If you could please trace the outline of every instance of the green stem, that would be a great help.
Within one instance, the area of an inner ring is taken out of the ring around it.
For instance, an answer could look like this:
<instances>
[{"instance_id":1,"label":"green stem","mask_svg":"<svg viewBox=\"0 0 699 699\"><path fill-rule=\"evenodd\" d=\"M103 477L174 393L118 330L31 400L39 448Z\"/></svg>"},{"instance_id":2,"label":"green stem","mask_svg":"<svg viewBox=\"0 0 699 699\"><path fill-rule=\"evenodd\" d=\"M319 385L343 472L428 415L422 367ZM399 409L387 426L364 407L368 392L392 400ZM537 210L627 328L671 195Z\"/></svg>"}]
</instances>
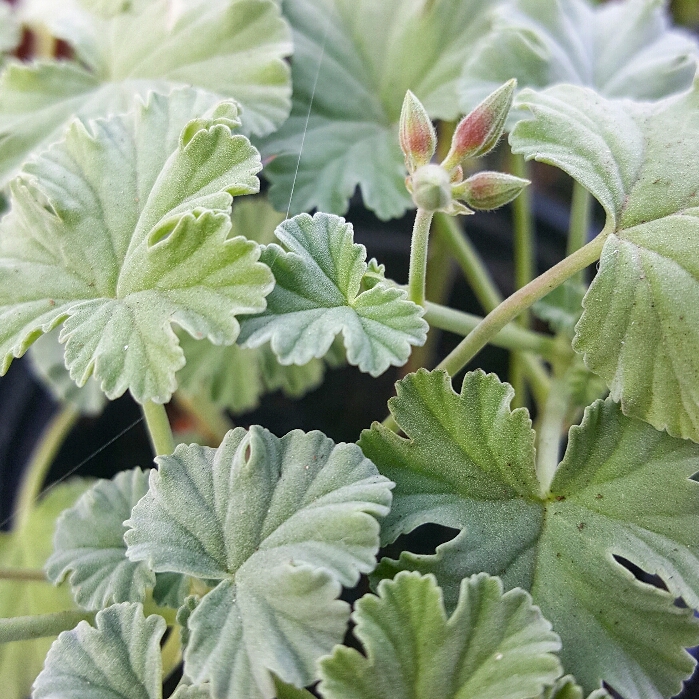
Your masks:
<instances>
[{"instance_id":1,"label":"green stem","mask_svg":"<svg viewBox=\"0 0 699 699\"><path fill-rule=\"evenodd\" d=\"M525 286L536 276L533 227L531 208L531 193L527 186L513 202L513 211L515 278L515 287L519 289ZM512 175L530 180L529 168L523 156L513 154L511 161Z\"/></svg>"},{"instance_id":2,"label":"green stem","mask_svg":"<svg viewBox=\"0 0 699 699\"><path fill-rule=\"evenodd\" d=\"M570 403L570 390L565 378L555 378L545 404L537 431L537 456L536 471L542 497L547 497L559 463L561 439Z\"/></svg>"},{"instance_id":3,"label":"green stem","mask_svg":"<svg viewBox=\"0 0 699 699\"><path fill-rule=\"evenodd\" d=\"M490 341L493 345L507 349L533 352L548 358L556 357L562 353L561 345L551 336L532 331L513 324L508 324L499 331ZM434 303L426 302L425 318L430 325L459 335L466 336L482 322L483 318Z\"/></svg>"},{"instance_id":4,"label":"green stem","mask_svg":"<svg viewBox=\"0 0 699 699\"><path fill-rule=\"evenodd\" d=\"M607 235L605 230L591 242L538 277L521 289L517 291L484 318L478 325L437 367L445 369L452 375L463 369L492 338L523 311L579 271L598 260Z\"/></svg>"},{"instance_id":5,"label":"green stem","mask_svg":"<svg viewBox=\"0 0 699 699\"><path fill-rule=\"evenodd\" d=\"M182 659L182 646L180 640L180 634L179 625L171 628L167 639L163 645L161 650L162 662L162 668L163 678L166 679L177 669Z\"/></svg>"},{"instance_id":6,"label":"green stem","mask_svg":"<svg viewBox=\"0 0 699 699\"><path fill-rule=\"evenodd\" d=\"M164 405L150 401L146 401L141 407L144 415L153 448L154 452L156 456L171 454L174 452L174 440L171 428Z\"/></svg>"},{"instance_id":7,"label":"green stem","mask_svg":"<svg viewBox=\"0 0 699 699\"><path fill-rule=\"evenodd\" d=\"M572 198L567 250L567 255L571 255L579 249L583 247L587 241L587 234L589 227L592 197L588 191L578 182L574 181ZM576 276L578 281L583 282L583 274L581 270Z\"/></svg>"},{"instance_id":8,"label":"green stem","mask_svg":"<svg viewBox=\"0 0 699 699\"><path fill-rule=\"evenodd\" d=\"M37 446L34 451L20 487L14 512L14 528L20 529L26 526L35 502L41 490L49 469L57 453L68 435L80 416L79 411L74 407L66 405L53 417L45 429Z\"/></svg>"},{"instance_id":9,"label":"green stem","mask_svg":"<svg viewBox=\"0 0 699 699\"><path fill-rule=\"evenodd\" d=\"M449 248L451 253L461 268L468 283L484 310L488 313L501 303L503 299L488 270L479 255L455 218L444 213L440 212L435 215L434 232L439 235Z\"/></svg>"},{"instance_id":10,"label":"green stem","mask_svg":"<svg viewBox=\"0 0 699 699\"><path fill-rule=\"evenodd\" d=\"M428 247L429 234L433 213L418 208L416 214L412 235L410 259L408 293L409 299L422 307L425 302L426 278Z\"/></svg>"},{"instance_id":11,"label":"green stem","mask_svg":"<svg viewBox=\"0 0 699 699\"><path fill-rule=\"evenodd\" d=\"M4 643L55 636L63 631L73 629L79 622L84 620L92 623L96 613L82 610L69 610L55 613L33 616L24 616L0 619L0 643Z\"/></svg>"},{"instance_id":12,"label":"green stem","mask_svg":"<svg viewBox=\"0 0 699 699\"><path fill-rule=\"evenodd\" d=\"M30 582L49 582L44 571L39 569L4 568L0 568L0 580L10 580Z\"/></svg>"}]
</instances>

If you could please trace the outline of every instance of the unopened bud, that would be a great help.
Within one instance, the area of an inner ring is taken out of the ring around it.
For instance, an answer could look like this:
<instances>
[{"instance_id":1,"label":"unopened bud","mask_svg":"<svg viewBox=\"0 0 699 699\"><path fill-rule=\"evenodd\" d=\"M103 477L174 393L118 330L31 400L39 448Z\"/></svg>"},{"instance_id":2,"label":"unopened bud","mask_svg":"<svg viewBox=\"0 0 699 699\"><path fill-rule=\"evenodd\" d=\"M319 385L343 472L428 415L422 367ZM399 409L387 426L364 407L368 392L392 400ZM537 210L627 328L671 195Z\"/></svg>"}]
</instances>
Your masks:
<instances>
[{"instance_id":1,"label":"unopened bud","mask_svg":"<svg viewBox=\"0 0 699 699\"><path fill-rule=\"evenodd\" d=\"M452 139L450 150L442 164L448 171L459 165L464 158L482 156L491 150L497 143L503 132L507 116L511 108L516 81L512 79L492 93L462 120L457 126Z\"/></svg>"},{"instance_id":2,"label":"unopened bud","mask_svg":"<svg viewBox=\"0 0 699 699\"><path fill-rule=\"evenodd\" d=\"M517 197L530 182L528 180L504 173L487 171L483 171L476 174L459 184L452 187L452 196L463 201L470 207L477 210L490 210L498 208L510 202Z\"/></svg>"},{"instance_id":3,"label":"unopened bud","mask_svg":"<svg viewBox=\"0 0 699 699\"><path fill-rule=\"evenodd\" d=\"M447 209L452 201L450 177L448 172L438 165L428 164L419 168L411 177L411 189L413 200L417 207L424 210L433 212Z\"/></svg>"},{"instance_id":4,"label":"unopened bud","mask_svg":"<svg viewBox=\"0 0 699 699\"><path fill-rule=\"evenodd\" d=\"M407 91L401 113L399 127L399 137L401 148L405 157L406 166L410 174L414 173L418 168L428 164L435 153L437 142L437 136L433 125L424 107L411 91Z\"/></svg>"}]
</instances>

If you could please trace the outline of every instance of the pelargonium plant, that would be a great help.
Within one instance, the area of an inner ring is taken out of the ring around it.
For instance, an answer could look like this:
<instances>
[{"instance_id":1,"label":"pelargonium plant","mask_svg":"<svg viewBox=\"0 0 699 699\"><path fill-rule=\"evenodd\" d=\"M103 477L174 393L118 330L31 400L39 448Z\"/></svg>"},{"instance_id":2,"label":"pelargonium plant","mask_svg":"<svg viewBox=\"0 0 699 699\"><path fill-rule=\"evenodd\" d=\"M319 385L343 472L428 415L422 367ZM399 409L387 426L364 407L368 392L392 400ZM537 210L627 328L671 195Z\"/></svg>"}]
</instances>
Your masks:
<instances>
[{"instance_id":1,"label":"pelargonium plant","mask_svg":"<svg viewBox=\"0 0 699 699\"><path fill-rule=\"evenodd\" d=\"M162 699L167 678L174 699L370 699L404 697L523 699L659 699L677 694L696 664L686 649L699 644L699 355L699 90L696 40L672 25L662 0L622 0L597 6L585 0L77 0L59 3L0 3L0 178L7 206L0 223L0 362L3 372L29 349L33 368L65 406L47 429L20 487L12 530L0 538L0 683L10 699ZM260 425L234 427L230 418L258 404L261 394L280 389L296 397L320 384L327 369L344 362L373 377L406 365L383 423L368 424L355 443L337 443L318 430L277 435ZM39 495L54 454L80 414L95 414L127 391L141 407L155 454L154 464L119 472L113 479L66 481ZM534 267L533 160L556 167L573 186L566 256L541 274ZM381 220L415 209L407 287L394 280L354 237L354 225L343 217L355 192ZM516 291L505 298L465 232L471 214L511 204ZM454 258L485 313L475 317L433 297L428 283L445 272L430 259ZM429 523L455 530L433 553L411 552L408 534ZM482 371L473 361L489 343L512 353L508 377ZM168 403L195 417L200 442L174 444ZM442 330L464 338L443 358L424 348L430 332ZM34 38L31 61L16 58L21 34ZM593 199L605 218L594 234Z\"/></svg>"}]
</instances>

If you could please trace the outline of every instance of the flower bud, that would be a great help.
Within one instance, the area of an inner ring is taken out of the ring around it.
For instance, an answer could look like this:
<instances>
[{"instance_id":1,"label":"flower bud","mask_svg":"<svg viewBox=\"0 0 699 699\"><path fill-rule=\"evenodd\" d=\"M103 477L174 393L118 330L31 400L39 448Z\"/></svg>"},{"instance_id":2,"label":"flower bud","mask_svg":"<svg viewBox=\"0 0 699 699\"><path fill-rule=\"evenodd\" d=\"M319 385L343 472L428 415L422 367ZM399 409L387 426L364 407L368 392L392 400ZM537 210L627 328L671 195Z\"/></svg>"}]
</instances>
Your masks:
<instances>
[{"instance_id":1,"label":"flower bud","mask_svg":"<svg viewBox=\"0 0 699 699\"><path fill-rule=\"evenodd\" d=\"M507 116L511 108L516 81L512 79L492 93L461 121L456 128L452 140L450 150L442 164L448 171L459 165L464 158L482 156L491 150L496 144L503 132Z\"/></svg>"},{"instance_id":2,"label":"flower bud","mask_svg":"<svg viewBox=\"0 0 699 699\"><path fill-rule=\"evenodd\" d=\"M399 140L405 159L406 166L410 174L414 173L418 168L428 164L435 153L437 142L435 129L424 107L411 91L407 91L401 113L399 127Z\"/></svg>"},{"instance_id":3,"label":"flower bud","mask_svg":"<svg viewBox=\"0 0 699 699\"><path fill-rule=\"evenodd\" d=\"M483 171L476 174L459 184L452 186L452 196L463 201L470 207L477 210L490 210L498 208L515 199L530 182L528 180L504 173L487 171Z\"/></svg>"},{"instance_id":4,"label":"flower bud","mask_svg":"<svg viewBox=\"0 0 699 699\"><path fill-rule=\"evenodd\" d=\"M426 211L436 211L446 209L452 202L450 177L448 172L438 165L428 164L419 168L411 177L411 191L413 200L417 207Z\"/></svg>"}]
</instances>

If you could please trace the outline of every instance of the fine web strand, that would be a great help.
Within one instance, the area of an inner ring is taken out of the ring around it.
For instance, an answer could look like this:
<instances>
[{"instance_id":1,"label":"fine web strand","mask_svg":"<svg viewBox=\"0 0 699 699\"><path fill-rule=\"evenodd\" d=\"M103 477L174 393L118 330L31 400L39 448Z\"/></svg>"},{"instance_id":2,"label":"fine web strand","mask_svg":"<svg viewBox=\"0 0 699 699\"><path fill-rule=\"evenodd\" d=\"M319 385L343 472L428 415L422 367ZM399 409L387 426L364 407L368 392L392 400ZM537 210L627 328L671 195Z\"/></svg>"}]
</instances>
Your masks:
<instances>
[{"instance_id":1,"label":"fine web strand","mask_svg":"<svg viewBox=\"0 0 699 699\"><path fill-rule=\"evenodd\" d=\"M285 220L289 218L295 187L298 175L307 132L308 130L313 103L317 88L321 67L324 57L327 40L331 21L329 16L326 25L315 77L308 109L298 157L291 189Z\"/></svg>"},{"instance_id":2,"label":"fine web strand","mask_svg":"<svg viewBox=\"0 0 699 699\"><path fill-rule=\"evenodd\" d=\"M123 436L144 420L143 416L141 416L97 449L49 486L40 492L33 501L35 503L41 498L45 497L52 489L66 480L77 472L81 468L104 450ZM0 523L0 529L3 529L14 517L16 513L13 513Z\"/></svg>"}]
</instances>

